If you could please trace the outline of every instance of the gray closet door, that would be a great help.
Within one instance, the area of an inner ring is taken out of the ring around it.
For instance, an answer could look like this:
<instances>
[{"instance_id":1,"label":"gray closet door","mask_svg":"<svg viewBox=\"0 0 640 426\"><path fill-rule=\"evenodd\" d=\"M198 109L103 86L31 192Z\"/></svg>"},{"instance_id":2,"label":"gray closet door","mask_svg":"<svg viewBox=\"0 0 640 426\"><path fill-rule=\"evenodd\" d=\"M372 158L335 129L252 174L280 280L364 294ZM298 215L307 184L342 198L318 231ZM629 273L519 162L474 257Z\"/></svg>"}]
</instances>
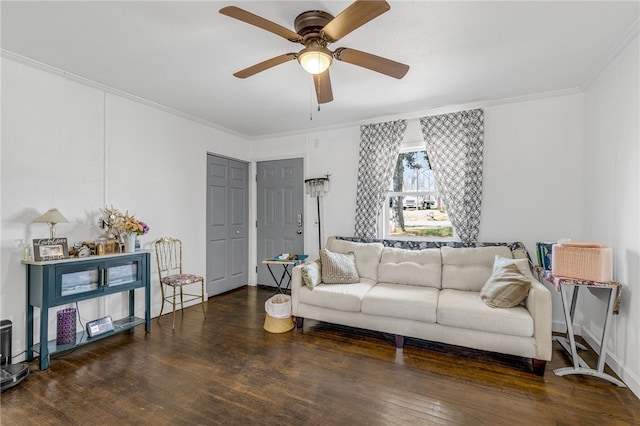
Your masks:
<instances>
[{"instance_id":1,"label":"gray closet door","mask_svg":"<svg viewBox=\"0 0 640 426\"><path fill-rule=\"evenodd\" d=\"M209 154L207 168L207 291L210 297L248 284L248 164L238 161Z\"/></svg>"}]
</instances>

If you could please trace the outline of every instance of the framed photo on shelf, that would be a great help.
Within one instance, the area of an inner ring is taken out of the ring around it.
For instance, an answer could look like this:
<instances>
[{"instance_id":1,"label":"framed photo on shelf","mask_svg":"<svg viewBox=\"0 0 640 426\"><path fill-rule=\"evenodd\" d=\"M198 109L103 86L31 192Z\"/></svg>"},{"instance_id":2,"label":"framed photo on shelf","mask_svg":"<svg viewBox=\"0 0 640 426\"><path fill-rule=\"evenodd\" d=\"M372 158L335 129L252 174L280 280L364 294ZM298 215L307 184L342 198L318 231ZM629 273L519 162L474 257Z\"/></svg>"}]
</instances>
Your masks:
<instances>
[{"instance_id":1,"label":"framed photo on shelf","mask_svg":"<svg viewBox=\"0 0 640 426\"><path fill-rule=\"evenodd\" d=\"M51 239L33 239L34 253L34 261L45 261L63 259L69 258L67 239L65 238L55 238Z\"/></svg>"}]
</instances>

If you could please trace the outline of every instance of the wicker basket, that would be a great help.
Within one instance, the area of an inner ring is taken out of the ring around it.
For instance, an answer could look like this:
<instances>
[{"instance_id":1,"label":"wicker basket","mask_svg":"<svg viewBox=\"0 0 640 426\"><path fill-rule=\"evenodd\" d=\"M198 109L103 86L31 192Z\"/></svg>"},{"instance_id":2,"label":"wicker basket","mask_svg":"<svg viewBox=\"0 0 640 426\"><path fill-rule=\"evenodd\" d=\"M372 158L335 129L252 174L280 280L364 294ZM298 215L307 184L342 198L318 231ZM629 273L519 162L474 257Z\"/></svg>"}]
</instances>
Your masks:
<instances>
[{"instance_id":1,"label":"wicker basket","mask_svg":"<svg viewBox=\"0 0 640 426\"><path fill-rule=\"evenodd\" d=\"M613 279L612 264L612 249L603 245L595 243L562 243L564 244L554 244L552 254L552 275L557 276L566 277L599 282L608 282Z\"/></svg>"},{"instance_id":2,"label":"wicker basket","mask_svg":"<svg viewBox=\"0 0 640 426\"><path fill-rule=\"evenodd\" d=\"M268 313L265 315L264 330L271 333L284 333L289 331L294 328L294 323L291 317L285 318L284 319L272 318Z\"/></svg>"},{"instance_id":3,"label":"wicker basket","mask_svg":"<svg viewBox=\"0 0 640 426\"><path fill-rule=\"evenodd\" d=\"M266 313L264 325L265 330L271 333L282 333L290 331L295 327L291 315L291 300L290 296L282 294L278 294L268 299L265 303L265 309Z\"/></svg>"}]
</instances>

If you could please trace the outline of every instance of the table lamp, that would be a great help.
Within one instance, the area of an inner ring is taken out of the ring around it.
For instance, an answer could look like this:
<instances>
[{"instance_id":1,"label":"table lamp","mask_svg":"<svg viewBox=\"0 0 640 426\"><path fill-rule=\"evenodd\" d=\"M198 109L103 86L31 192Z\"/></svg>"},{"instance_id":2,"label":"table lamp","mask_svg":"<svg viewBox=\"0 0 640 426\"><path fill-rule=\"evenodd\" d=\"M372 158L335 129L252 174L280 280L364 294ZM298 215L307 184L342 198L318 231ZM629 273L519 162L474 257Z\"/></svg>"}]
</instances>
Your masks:
<instances>
[{"instance_id":1,"label":"table lamp","mask_svg":"<svg viewBox=\"0 0 640 426\"><path fill-rule=\"evenodd\" d=\"M50 237L51 239L55 238L55 225L58 223L68 223L68 221L56 208L52 208L32 222L37 223L48 223L50 227Z\"/></svg>"}]
</instances>

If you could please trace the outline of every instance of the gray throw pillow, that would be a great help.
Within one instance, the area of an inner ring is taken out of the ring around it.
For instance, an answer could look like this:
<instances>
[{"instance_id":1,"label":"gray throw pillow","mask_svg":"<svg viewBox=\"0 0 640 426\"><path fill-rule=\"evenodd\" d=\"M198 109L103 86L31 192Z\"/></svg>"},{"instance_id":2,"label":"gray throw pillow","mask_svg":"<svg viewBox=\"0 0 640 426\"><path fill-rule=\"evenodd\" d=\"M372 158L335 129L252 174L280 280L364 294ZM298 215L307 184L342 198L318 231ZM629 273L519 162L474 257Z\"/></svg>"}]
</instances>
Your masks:
<instances>
[{"instance_id":1,"label":"gray throw pillow","mask_svg":"<svg viewBox=\"0 0 640 426\"><path fill-rule=\"evenodd\" d=\"M528 295L531 285L531 281L521 273L517 265L513 263L495 268L493 273L481 289L480 294L483 301L489 306L495 308L509 308L514 307L521 303Z\"/></svg>"},{"instance_id":2,"label":"gray throw pillow","mask_svg":"<svg viewBox=\"0 0 640 426\"><path fill-rule=\"evenodd\" d=\"M355 264L355 257L353 253L344 254L331 252L325 248L320 250L321 270L322 283L331 283L338 284L355 283L359 282L359 276Z\"/></svg>"}]
</instances>

